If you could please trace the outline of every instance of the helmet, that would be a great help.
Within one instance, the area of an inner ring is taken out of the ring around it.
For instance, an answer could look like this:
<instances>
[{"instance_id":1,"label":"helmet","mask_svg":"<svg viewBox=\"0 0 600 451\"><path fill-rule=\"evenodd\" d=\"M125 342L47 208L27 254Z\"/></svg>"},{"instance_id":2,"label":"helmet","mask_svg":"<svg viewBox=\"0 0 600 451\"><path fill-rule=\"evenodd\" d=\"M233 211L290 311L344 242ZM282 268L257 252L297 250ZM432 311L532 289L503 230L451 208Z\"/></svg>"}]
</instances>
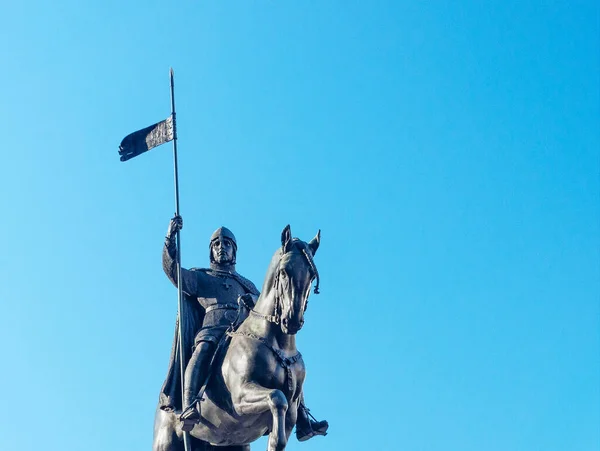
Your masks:
<instances>
[{"instance_id":1,"label":"helmet","mask_svg":"<svg viewBox=\"0 0 600 451\"><path fill-rule=\"evenodd\" d=\"M214 263L213 255L212 250L212 246L215 241L220 238L224 238L228 240L232 243L233 247L233 260L232 264L235 264L236 260L237 248L237 244L236 239L234 235L228 228L224 227L220 227L212 234L209 245L209 258L211 263Z\"/></svg>"},{"instance_id":2,"label":"helmet","mask_svg":"<svg viewBox=\"0 0 600 451\"><path fill-rule=\"evenodd\" d=\"M236 239L234 235L228 228L224 227L219 227L212 235L210 241L209 247L212 247L213 242L219 238L225 238L232 242L234 248L237 252L237 244Z\"/></svg>"}]
</instances>

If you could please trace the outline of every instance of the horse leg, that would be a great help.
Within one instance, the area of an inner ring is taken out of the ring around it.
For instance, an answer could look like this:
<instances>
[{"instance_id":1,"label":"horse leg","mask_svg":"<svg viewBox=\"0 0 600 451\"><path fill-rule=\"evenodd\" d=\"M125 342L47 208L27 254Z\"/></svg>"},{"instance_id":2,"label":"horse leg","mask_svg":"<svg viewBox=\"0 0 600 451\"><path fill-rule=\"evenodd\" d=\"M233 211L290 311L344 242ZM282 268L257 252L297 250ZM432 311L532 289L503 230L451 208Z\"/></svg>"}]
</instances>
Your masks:
<instances>
[{"instance_id":1,"label":"horse leg","mask_svg":"<svg viewBox=\"0 0 600 451\"><path fill-rule=\"evenodd\" d=\"M268 447L267 451L283 451L287 443L287 436L285 428L285 417L288 407L288 403L286 397L280 390L272 389L268 389L252 383L247 383L242 386L239 392L239 401L236 406L242 414L257 415L270 410L273 417L273 421L272 430L269 436Z\"/></svg>"},{"instance_id":2,"label":"horse leg","mask_svg":"<svg viewBox=\"0 0 600 451\"><path fill-rule=\"evenodd\" d=\"M184 451L183 441L177 435L175 426L176 416L173 412L164 411L159 408L157 408L155 415L154 435L152 451Z\"/></svg>"}]
</instances>

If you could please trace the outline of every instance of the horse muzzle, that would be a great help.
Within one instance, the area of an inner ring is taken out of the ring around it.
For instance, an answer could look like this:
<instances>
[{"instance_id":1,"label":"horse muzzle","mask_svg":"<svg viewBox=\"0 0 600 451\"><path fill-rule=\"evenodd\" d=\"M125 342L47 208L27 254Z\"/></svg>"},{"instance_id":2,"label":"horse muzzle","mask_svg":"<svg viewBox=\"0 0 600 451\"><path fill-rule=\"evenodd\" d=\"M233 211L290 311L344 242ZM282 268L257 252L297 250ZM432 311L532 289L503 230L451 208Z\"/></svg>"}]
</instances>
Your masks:
<instances>
[{"instance_id":1,"label":"horse muzzle","mask_svg":"<svg viewBox=\"0 0 600 451\"><path fill-rule=\"evenodd\" d=\"M281 327L283 332L287 334L292 335L296 334L302 327L304 323L304 322L303 318L298 321L293 321L288 318L284 317L281 322Z\"/></svg>"}]
</instances>

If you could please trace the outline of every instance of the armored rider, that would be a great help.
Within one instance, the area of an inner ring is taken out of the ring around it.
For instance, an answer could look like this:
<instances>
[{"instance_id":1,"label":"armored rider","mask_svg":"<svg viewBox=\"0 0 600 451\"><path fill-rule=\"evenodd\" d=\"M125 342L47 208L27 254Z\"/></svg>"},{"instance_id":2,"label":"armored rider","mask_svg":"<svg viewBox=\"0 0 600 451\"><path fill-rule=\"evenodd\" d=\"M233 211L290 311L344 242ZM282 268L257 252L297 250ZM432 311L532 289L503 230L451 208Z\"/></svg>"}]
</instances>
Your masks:
<instances>
[{"instance_id":1,"label":"armored rider","mask_svg":"<svg viewBox=\"0 0 600 451\"><path fill-rule=\"evenodd\" d=\"M188 331L187 336L195 336L193 341L183 345L194 350L187 364L184 377L184 402L180 419L186 423L195 422L200 420L198 393L210 370L210 364L218 343L228 328L238 317L238 298L241 296L246 306L251 309L258 298L259 292L251 281L241 276L235 269L237 249L237 244L234 234L225 227L220 227L211 235L209 247L210 267L205 269L196 268L188 269L181 268L182 290L190 307L184 313L181 324ZM175 216L170 222L163 251L163 269L173 284L177 286L177 272L176 268L177 252L175 240L176 232L184 226L181 216ZM328 427L327 421L315 421L304 404L300 402L296 426L297 440L304 441L316 435L325 435ZM176 336L171 356L169 372L161 393L161 408L167 410L175 409L178 373L177 362L178 357Z\"/></svg>"}]
</instances>

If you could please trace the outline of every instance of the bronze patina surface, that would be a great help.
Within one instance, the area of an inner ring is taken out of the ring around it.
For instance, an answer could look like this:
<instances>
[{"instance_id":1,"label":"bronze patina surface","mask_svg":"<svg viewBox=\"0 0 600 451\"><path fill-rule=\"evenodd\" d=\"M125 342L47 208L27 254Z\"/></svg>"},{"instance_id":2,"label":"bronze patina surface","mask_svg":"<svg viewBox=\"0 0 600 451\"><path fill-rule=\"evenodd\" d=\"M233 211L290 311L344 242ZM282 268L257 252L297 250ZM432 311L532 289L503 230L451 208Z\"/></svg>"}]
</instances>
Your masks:
<instances>
[{"instance_id":1,"label":"bronze patina surface","mask_svg":"<svg viewBox=\"0 0 600 451\"><path fill-rule=\"evenodd\" d=\"M266 275L262 293L258 291L253 283L239 274L235 268L238 244L232 231L224 227L217 229L211 237L209 245L209 268L181 269L182 290L185 296L181 314L181 320L184 354L190 356L185 365L183 404L179 368L178 333L175 334L166 380L162 387L155 418L153 451L183 451L183 430L191 433L193 450L202 451L214 448L233 451L249 450L251 442L269 433L268 451L283 451L295 425L298 440L303 441L317 435L326 435L327 421L316 421L305 406L302 387L305 375L304 361L296 348L295 334L302 328L311 285L316 279L318 292L319 275L313 258L320 244L320 233L308 243L292 237L290 226L282 231L281 246L275 253ZM181 217L176 215L170 222L163 250L163 268L170 280L177 286L177 251L174 238L183 225Z\"/></svg>"}]
</instances>

